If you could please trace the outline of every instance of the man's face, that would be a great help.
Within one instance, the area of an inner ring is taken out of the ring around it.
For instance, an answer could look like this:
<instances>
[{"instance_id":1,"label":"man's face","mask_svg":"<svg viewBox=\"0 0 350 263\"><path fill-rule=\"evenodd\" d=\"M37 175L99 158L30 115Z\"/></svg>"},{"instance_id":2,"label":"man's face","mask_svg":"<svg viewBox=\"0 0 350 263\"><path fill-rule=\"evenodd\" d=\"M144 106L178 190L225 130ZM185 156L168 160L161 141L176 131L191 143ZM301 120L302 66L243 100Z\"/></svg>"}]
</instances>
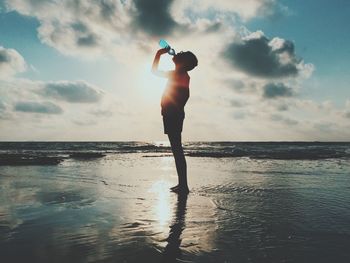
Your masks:
<instances>
[{"instance_id":1,"label":"man's face","mask_svg":"<svg viewBox=\"0 0 350 263\"><path fill-rule=\"evenodd\" d=\"M181 60L181 56L182 58L183 51L181 51L174 56L173 57L172 59L175 64L179 63Z\"/></svg>"}]
</instances>

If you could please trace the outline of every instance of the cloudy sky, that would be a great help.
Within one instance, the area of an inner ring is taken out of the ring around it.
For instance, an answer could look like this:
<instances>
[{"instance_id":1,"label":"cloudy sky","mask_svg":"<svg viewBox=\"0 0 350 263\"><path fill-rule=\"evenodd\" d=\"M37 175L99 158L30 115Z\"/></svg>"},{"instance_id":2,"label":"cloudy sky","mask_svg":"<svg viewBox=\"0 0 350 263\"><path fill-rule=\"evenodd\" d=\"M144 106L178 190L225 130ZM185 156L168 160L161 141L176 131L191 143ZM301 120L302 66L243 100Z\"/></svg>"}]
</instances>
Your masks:
<instances>
[{"instance_id":1,"label":"cloudy sky","mask_svg":"<svg viewBox=\"0 0 350 263\"><path fill-rule=\"evenodd\" d=\"M160 38L165 38L177 51L190 50L198 56L199 66L191 71L190 98L186 106L186 116L183 135L184 140L231 140L236 141L249 140L331 140L339 141L350 140L350 91L349 86L350 36L349 27L350 2L346 0L323 0L313 1L291 0L56 0L0 0L0 140L166 140L163 131L160 112L160 100L166 81L153 76L149 70ZM161 62L162 69L172 69L171 56L165 55Z\"/></svg>"}]
</instances>

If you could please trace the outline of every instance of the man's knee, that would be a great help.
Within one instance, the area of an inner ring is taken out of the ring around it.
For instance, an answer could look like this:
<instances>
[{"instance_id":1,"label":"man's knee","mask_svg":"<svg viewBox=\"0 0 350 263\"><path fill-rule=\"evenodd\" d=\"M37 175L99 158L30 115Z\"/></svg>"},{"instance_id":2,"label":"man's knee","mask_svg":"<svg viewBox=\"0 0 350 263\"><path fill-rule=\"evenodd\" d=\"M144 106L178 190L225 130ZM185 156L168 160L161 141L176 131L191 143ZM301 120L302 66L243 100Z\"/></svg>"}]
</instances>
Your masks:
<instances>
[{"instance_id":1,"label":"man's knee","mask_svg":"<svg viewBox=\"0 0 350 263\"><path fill-rule=\"evenodd\" d=\"M176 134L176 133L174 134L168 134L169 140L171 144L172 147L176 147L177 148L182 146L181 143L181 134Z\"/></svg>"}]
</instances>

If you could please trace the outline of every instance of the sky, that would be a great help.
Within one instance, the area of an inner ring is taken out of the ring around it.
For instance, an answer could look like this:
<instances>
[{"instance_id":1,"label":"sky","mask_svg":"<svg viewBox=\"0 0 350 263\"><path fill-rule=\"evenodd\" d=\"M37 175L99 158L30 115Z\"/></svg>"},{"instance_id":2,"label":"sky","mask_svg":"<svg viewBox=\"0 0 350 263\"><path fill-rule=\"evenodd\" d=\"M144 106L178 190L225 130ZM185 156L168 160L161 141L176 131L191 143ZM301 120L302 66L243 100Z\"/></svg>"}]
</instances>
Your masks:
<instances>
[{"instance_id":1,"label":"sky","mask_svg":"<svg viewBox=\"0 0 350 263\"><path fill-rule=\"evenodd\" d=\"M349 22L350 2L345 0L326 1L276 0L146 0L0 0L0 141L160 141L168 139L163 133L160 109L160 99L167 81L152 75L150 68L160 39L166 39L176 51L192 51L198 58L198 66L190 72L190 98L185 108L186 115L183 133L183 141L350 141L350 77L348 68L350 59L350 30L347 26ZM160 67L166 71L174 68L170 54L161 57Z\"/></svg>"}]
</instances>

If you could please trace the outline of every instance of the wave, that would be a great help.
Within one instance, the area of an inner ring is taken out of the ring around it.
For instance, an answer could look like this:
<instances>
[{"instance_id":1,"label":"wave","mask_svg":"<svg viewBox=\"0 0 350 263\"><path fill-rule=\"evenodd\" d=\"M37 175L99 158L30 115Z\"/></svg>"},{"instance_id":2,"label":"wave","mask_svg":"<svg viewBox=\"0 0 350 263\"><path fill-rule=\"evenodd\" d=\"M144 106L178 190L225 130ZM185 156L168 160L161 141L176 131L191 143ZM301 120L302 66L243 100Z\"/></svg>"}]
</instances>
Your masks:
<instances>
[{"instance_id":1,"label":"wave","mask_svg":"<svg viewBox=\"0 0 350 263\"><path fill-rule=\"evenodd\" d=\"M169 156L171 150L169 146L160 143L140 142L0 142L0 165L4 165L20 163L24 165L32 163L37 164L58 164L63 160L68 158L77 159L91 159L102 158L107 155L114 154L143 153L145 157ZM318 160L323 159L346 158L350 158L350 143L346 142L342 143L302 142L188 142L184 144L185 155L191 157L214 158L239 158L262 159L293 160Z\"/></svg>"},{"instance_id":2,"label":"wave","mask_svg":"<svg viewBox=\"0 0 350 263\"><path fill-rule=\"evenodd\" d=\"M7 166L15 166L42 165L57 165L63 161L63 158L56 156L40 156L24 154L0 154L0 165Z\"/></svg>"},{"instance_id":3,"label":"wave","mask_svg":"<svg viewBox=\"0 0 350 263\"><path fill-rule=\"evenodd\" d=\"M289 149L270 151L272 150L267 151L263 149L259 151L253 150L235 150L230 152L220 151L200 151L188 152L186 155L193 157L202 157L223 158L246 157L253 159L262 159L297 160L317 160L322 159L345 158L349 158L350 154L345 151L322 149L313 150L315 149Z\"/></svg>"}]
</instances>

